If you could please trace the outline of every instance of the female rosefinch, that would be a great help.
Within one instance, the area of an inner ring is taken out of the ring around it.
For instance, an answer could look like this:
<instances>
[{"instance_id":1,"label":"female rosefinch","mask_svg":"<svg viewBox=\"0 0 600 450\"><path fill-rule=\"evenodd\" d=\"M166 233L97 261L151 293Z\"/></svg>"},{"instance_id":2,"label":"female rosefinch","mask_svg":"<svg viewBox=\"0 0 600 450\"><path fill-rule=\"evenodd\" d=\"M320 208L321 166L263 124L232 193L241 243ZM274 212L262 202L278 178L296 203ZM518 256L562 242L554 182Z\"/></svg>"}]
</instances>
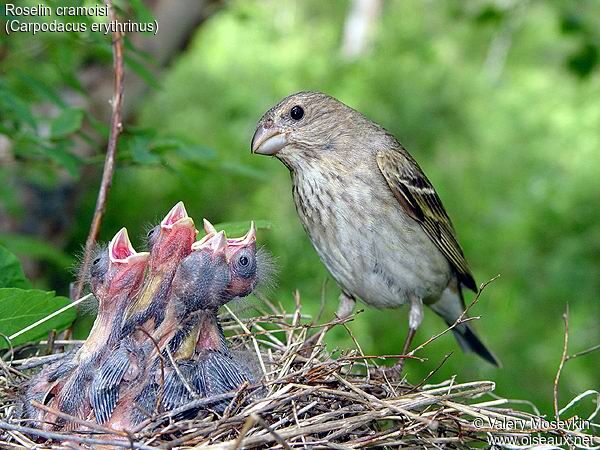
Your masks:
<instances>
[{"instance_id":1,"label":"female rosefinch","mask_svg":"<svg viewBox=\"0 0 600 450\"><path fill-rule=\"evenodd\" d=\"M452 224L435 190L417 163L406 150L392 135L360 113L328 95L316 92L301 92L285 98L264 114L259 123L251 144L253 153L276 156L291 171L293 196L300 219L321 259L342 289L337 316L344 317L352 313L356 297L375 307L396 307L409 303L409 331L404 348L405 354L423 316L423 303L429 306L449 324L453 324L466 310L461 290L464 286L476 292L477 287L458 241ZM474 333L470 324L462 322L452 330L464 351L473 351L496 366L499 362Z\"/></svg>"}]
</instances>

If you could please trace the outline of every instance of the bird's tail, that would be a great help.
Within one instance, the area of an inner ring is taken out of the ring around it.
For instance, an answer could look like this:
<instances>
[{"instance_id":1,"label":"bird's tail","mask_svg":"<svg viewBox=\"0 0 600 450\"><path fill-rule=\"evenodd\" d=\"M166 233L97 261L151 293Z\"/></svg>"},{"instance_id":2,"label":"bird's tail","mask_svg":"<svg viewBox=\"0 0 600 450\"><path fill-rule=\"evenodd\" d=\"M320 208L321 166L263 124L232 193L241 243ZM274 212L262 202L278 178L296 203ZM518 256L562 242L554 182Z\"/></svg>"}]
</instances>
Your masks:
<instances>
[{"instance_id":1,"label":"bird's tail","mask_svg":"<svg viewBox=\"0 0 600 450\"><path fill-rule=\"evenodd\" d=\"M490 363L501 368L501 363L496 357L485 345L476 334L471 324L467 322L458 325L452 329L453 333L461 348L465 352L473 352ZM436 303L429 305L449 326L455 323L465 309L465 305L460 288L451 285L444 290L440 299Z\"/></svg>"}]
</instances>

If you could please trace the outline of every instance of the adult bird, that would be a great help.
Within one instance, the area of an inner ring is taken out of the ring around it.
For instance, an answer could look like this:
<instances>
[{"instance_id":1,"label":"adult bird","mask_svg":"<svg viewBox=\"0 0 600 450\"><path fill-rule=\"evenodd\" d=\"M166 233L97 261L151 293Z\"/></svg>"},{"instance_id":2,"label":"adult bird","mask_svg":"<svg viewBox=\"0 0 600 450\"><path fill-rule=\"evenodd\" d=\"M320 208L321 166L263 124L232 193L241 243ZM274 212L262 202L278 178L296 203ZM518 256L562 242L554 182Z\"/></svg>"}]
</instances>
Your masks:
<instances>
[{"instance_id":1,"label":"adult bird","mask_svg":"<svg viewBox=\"0 0 600 450\"><path fill-rule=\"evenodd\" d=\"M343 318L352 313L357 298L377 308L397 307L409 304L409 329L403 350L405 355L423 318L423 304L428 305L449 324L455 323L465 310L462 287L477 291L477 286L459 243L451 221L436 191L415 160L395 137L359 112L330 96L319 92L299 92L285 98L265 113L258 123L251 145L252 153L275 156L291 171L293 197L299 217L319 256L342 289L337 316ZM474 352L498 367L500 363L475 334L470 324L462 322L452 330L463 350Z\"/></svg>"}]
</instances>

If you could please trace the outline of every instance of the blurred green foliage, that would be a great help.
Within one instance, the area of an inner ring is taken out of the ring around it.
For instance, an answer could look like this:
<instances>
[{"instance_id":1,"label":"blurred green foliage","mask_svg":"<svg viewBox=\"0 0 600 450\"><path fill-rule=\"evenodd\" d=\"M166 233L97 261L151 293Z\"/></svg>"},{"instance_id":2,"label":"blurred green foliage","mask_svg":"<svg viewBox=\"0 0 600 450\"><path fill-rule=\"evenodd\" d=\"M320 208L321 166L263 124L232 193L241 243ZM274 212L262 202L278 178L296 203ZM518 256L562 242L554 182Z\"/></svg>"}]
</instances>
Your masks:
<instances>
[{"instance_id":1,"label":"blurred green foliage","mask_svg":"<svg viewBox=\"0 0 600 450\"><path fill-rule=\"evenodd\" d=\"M250 155L249 146L257 119L280 98L298 90L323 90L359 110L397 136L421 164L442 197L479 283L501 273L501 277L487 288L472 313L482 317L476 328L505 365L496 371L471 355L462 355L450 334L423 350L427 363L408 362L408 380L419 381L450 352L454 354L431 380L440 381L456 374L459 380L493 379L501 396L529 399L550 414L553 379L562 353L563 327L562 314L569 303L571 354L600 342L600 208L600 82L598 60L600 4L592 1L466 2L386 2L369 51L353 61L340 57L340 44L349 1L237 1L233 1L201 27L187 50L154 85L159 86L142 104L135 126L128 126L121 140L119 159L102 234L105 241L123 224L133 233L158 220L179 199L198 222L204 215L214 223L265 220L273 226L259 232L259 240L275 255L280 271L278 286L268 296L291 307L293 290L299 289L306 309L316 314L323 296L328 319L337 305L338 290L327 274L299 224L291 198L288 172L277 160ZM44 36L41 53L21 36L4 44L10 53L24 52L3 62L0 132L19 144L21 177L52 179L50 168L63 168L76 178L83 163L70 153L73 137L86 119L101 133L107 131L86 112L62 103L63 88L77 89L76 72L86 58L109 61L110 44L104 40L88 47L72 36ZM406 331L406 312L367 310L350 325L367 354L398 354ZM589 388L599 389L598 353L568 362L561 383L561 402ZM82 203L70 230L66 254L74 254L85 240L96 195L94 184L81 193ZM67 292L68 277L60 255L54 255L54 271L34 283ZM421 341L442 330L441 320L429 313L416 338ZM34 105L46 97L59 107L52 117L32 112ZM351 346L351 338L341 328L330 335L329 344L343 349ZM13 214L25 214L5 183L0 192ZM40 139L38 121L48 122L49 132ZM33 57L44 63L36 71L26 70Z\"/></svg>"}]
</instances>

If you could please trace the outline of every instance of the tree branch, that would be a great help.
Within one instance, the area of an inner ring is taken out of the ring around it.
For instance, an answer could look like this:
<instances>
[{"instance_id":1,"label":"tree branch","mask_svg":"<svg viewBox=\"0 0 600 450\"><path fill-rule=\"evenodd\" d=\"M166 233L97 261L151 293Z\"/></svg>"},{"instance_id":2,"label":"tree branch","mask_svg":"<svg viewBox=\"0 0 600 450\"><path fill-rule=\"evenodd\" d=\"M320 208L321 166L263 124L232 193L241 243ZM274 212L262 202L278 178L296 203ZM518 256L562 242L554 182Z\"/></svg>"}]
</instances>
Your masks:
<instances>
[{"instance_id":1,"label":"tree branch","mask_svg":"<svg viewBox=\"0 0 600 450\"><path fill-rule=\"evenodd\" d=\"M82 292L85 275L89 269L91 255L97 239L106 207L107 200L113 177L118 138L122 129L121 116L123 93L123 79L124 75L123 64L123 34L116 29L112 35L114 75L114 92L112 102L111 125L105 161L95 209L85 247L83 260L76 284L71 298L79 298ZM110 19L112 23L118 20L111 0L105 0L110 10Z\"/></svg>"}]
</instances>

